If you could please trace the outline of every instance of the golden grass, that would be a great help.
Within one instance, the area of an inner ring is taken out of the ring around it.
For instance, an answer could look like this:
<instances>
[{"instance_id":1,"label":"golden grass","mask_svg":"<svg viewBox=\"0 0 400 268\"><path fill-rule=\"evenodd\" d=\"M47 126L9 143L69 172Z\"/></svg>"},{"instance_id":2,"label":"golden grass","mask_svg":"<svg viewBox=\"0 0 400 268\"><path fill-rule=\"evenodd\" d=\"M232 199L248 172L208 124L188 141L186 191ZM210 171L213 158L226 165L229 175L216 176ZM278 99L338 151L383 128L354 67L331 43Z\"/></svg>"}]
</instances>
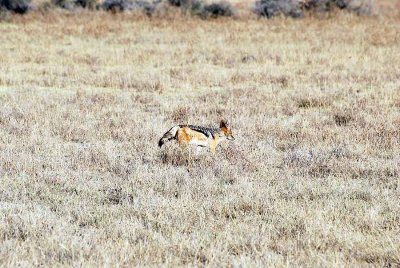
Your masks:
<instances>
[{"instance_id":1,"label":"golden grass","mask_svg":"<svg viewBox=\"0 0 400 268\"><path fill-rule=\"evenodd\" d=\"M35 12L0 24L0 181L0 263L5 266L129 266L133 265L288 266L329 266L400 265L400 20L398 16L365 18L347 14L338 14L326 19L309 18L298 20L280 18L268 21L249 18L204 21L199 19L142 18L127 14L108 15L104 12L83 12L76 14L66 13L41 15ZM160 151L156 142L167 129L177 123L216 124L221 117L231 120L236 141L223 143L215 156L182 151L173 142Z\"/></svg>"}]
</instances>

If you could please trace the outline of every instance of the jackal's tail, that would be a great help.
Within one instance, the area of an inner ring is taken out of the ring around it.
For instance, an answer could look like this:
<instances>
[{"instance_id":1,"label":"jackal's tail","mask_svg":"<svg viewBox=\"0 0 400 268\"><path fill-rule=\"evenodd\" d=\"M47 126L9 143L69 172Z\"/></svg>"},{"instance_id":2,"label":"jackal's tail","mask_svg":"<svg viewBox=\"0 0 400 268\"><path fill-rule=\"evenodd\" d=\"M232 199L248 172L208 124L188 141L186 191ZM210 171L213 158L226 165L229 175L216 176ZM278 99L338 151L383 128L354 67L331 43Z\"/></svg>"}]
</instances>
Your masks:
<instances>
[{"instance_id":1,"label":"jackal's tail","mask_svg":"<svg viewBox=\"0 0 400 268\"><path fill-rule=\"evenodd\" d=\"M159 140L158 145L161 148L164 143L173 139L176 137L176 134L180 127L179 126L175 126L173 127L163 135L163 137Z\"/></svg>"}]
</instances>

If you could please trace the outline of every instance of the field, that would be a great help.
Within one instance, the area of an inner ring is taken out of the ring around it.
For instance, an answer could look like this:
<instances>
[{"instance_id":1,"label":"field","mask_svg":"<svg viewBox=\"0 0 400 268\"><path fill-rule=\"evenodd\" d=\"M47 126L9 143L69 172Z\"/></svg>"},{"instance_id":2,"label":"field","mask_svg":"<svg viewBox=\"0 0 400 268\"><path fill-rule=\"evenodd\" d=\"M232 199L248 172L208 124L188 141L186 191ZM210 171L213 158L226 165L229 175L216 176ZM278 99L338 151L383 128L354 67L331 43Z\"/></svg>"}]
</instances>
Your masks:
<instances>
[{"instance_id":1,"label":"field","mask_svg":"<svg viewBox=\"0 0 400 268\"><path fill-rule=\"evenodd\" d=\"M207 20L182 16L145 17L137 15L82 11L77 13L55 12L47 14L35 12L0 23L0 266L198 266L385 266L400 266L400 16L396 14L366 17L343 13L297 20L281 18L270 20L247 17ZM193 148L182 150L174 142L161 149L157 147L158 138L174 124L185 123L216 126L221 118L230 120L236 140L223 142L214 156L207 151L197 154Z\"/></svg>"}]
</instances>

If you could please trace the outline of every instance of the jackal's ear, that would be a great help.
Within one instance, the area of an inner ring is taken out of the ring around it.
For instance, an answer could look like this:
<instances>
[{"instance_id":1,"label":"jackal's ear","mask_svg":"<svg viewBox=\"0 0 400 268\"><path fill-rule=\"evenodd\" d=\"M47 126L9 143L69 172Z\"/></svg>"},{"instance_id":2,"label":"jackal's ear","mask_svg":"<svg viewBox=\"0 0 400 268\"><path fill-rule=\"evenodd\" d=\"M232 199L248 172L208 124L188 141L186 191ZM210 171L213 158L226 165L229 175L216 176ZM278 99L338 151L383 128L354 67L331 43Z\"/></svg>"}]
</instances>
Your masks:
<instances>
[{"instance_id":1,"label":"jackal's ear","mask_svg":"<svg viewBox=\"0 0 400 268\"><path fill-rule=\"evenodd\" d=\"M228 126L228 121L226 121L222 119L220 122L220 128L227 128Z\"/></svg>"}]
</instances>

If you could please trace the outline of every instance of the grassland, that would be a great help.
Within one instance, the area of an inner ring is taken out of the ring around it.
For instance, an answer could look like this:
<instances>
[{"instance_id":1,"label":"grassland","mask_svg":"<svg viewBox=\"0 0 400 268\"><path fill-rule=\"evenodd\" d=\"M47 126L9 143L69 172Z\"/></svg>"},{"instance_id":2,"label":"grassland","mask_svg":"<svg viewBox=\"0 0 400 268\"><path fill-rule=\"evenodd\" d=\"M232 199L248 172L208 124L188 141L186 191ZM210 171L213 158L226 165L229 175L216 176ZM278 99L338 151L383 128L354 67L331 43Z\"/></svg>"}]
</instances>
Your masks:
<instances>
[{"instance_id":1,"label":"grassland","mask_svg":"<svg viewBox=\"0 0 400 268\"><path fill-rule=\"evenodd\" d=\"M52 13L45 15L35 12L0 24L0 265L5 266L130 266L134 265L287 266L400 266L400 18L396 15L366 18L347 14L338 14L324 18L258 20L252 17L206 21L182 16L155 18L84 11L80 13ZM231 120L236 141L223 143L215 156L206 152L198 155L191 150L182 151L173 142L161 151L157 146L158 137L176 123L217 124L220 117Z\"/></svg>"}]
</instances>

